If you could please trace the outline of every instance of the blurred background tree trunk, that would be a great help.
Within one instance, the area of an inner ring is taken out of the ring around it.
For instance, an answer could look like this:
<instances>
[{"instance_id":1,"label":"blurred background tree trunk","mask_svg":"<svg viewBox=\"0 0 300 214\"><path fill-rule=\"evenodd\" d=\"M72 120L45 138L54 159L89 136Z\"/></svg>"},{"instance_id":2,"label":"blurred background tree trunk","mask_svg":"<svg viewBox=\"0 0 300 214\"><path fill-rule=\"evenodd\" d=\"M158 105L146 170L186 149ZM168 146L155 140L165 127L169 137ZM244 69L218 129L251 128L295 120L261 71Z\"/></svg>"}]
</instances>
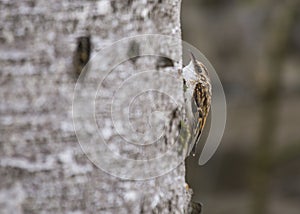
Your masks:
<instances>
[{"instance_id":1,"label":"blurred background tree trunk","mask_svg":"<svg viewBox=\"0 0 300 214\"><path fill-rule=\"evenodd\" d=\"M255 214L262 214L271 213L269 207L268 207L271 194L270 188L271 182L271 177L274 176L274 172L280 163L287 149L283 149L279 154L274 154L276 142L275 137L278 130L279 122L278 118L279 112L279 108L280 96L283 85L284 64L288 55L290 46L290 36L297 22L298 10L300 6L299 1L288 1L288 2L278 5L274 13L271 13L269 20L270 24L266 34L263 59L259 68L260 78L257 85L260 93L261 109L261 127L259 135L259 140L252 165L251 178L251 187L253 200L252 213ZM293 148L299 152L298 146ZM286 155L290 156L290 152ZM287 148L292 147L288 145Z\"/></svg>"},{"instance_id":2,"label":"blurred background tree trunk","mask_svg":"<svg viewBox=\"0 0 300 214\"><path fill-rule=\"evenodd\" d=\"M0 132L0 207L1 213L90 213L182 213L186 208L188 198L185 192L185 169L183 164L167 174L154 179L143 181L126 181L107 174L93 165L83 153L77 141L72 122L72 96L77 76L90 57L113 42L128 36L149 33L157 33L181 38L180 21L180 0L153 0L143 1L127 0L123 1L111 0L80 0L48 1L28 0L24 1L12 0L0 0L1 41L0 58L1 75ZM163 52L181 57L181 47L166 47ZM126 64L124 71L131 69L133 65ZM165 80L166 86L171 83Z\"/></svg>"}]
</instances>

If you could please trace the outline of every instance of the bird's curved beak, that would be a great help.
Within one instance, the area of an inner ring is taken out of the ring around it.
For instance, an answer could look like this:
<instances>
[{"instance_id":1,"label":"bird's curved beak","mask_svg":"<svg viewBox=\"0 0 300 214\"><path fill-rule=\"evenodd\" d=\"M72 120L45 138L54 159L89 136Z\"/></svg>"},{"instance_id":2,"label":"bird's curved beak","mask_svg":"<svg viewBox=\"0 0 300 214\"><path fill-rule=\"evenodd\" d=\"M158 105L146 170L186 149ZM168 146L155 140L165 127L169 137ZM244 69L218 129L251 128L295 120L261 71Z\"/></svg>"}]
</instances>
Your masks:
<instances>
[{"instance_id":1,"label":"bird's curved beak","mask_svg":"<svg viewBox=\"0 0 300 214\"><path fill-rule=\"evenodd\" d=\"M195 70L195 72L202 73L202 69L201 68L197 62L195 57L193 53L191 51L190 54L191 60Z\"/></svg>"}]
</instances>

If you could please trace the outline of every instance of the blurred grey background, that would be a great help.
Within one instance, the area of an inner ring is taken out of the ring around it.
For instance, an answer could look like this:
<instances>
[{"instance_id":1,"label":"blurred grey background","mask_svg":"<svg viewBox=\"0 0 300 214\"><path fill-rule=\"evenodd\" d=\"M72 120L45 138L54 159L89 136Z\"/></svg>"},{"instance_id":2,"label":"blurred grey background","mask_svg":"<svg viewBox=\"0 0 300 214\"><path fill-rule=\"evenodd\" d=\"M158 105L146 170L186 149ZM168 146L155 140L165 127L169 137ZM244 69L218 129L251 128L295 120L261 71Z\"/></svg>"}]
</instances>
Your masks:
<instances>
[{"instance_id":1,"label":"blurred grey background","mask_svg":"<svg viewBox=\"0 0 300 214\"><path fill-rule=\"evenodd\" d=\"M197 158L190 157L187 161L187 182L194 192L194 200L203 202L203 212L211 214L258 214L277 213L300 214L300 87L300 1L271 1L245 0L241 1L231 0L226 1L218 0L183 0L181 13L183 36L183 40L198 48L210 61L215 68L223 84L226 96L228 109L226 129L219 149L210 161L204 166L197 166Z\"/></svg>"}]
</instances>

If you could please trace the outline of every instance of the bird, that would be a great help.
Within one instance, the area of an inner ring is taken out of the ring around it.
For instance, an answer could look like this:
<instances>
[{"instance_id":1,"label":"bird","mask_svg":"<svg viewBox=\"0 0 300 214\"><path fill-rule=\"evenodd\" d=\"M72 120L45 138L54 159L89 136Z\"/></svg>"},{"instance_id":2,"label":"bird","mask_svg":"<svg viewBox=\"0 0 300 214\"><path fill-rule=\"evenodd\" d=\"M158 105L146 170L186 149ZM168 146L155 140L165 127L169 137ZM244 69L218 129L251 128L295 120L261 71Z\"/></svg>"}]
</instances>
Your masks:
<instances>
[{"instance_id":1,"label":"bird","mask_svg":"<svg viewBox=\"0 0 300 214\"><path fill-rule=\"evenodd\" d=\"M196 149L200 139L203 130L207 120L211 105L212 89L211 82L208 71L204 64L197 60L193 54L194 53L190 53L191 60L189 64L183 68L182 72L183 80L184 95L186 110L186 114L188 122L191 128L190 130L191 136L189 140L188 144L187 157L192 153L194 157L196 153Z\"/></svg>"}]
</instances>

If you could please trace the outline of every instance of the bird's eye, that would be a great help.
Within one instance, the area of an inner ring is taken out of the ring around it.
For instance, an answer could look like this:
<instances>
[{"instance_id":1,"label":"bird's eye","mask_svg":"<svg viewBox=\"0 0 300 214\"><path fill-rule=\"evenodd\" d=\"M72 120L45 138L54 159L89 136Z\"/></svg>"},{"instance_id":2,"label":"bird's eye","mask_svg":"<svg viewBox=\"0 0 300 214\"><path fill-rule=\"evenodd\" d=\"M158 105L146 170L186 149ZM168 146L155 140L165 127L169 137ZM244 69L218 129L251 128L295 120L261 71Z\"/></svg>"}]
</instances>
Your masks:
<instances>
[{"instance_id":1,"label":"bird's eye","mask_svg":"<svg viewBox=\"0 0 300 214\"><path fill-rule=\"evenodd\" d=\"M201 69L201 71L207 75L208 75L208 71L206 67L201 63L200 65Z\"/></svg>"}]
</instances>

